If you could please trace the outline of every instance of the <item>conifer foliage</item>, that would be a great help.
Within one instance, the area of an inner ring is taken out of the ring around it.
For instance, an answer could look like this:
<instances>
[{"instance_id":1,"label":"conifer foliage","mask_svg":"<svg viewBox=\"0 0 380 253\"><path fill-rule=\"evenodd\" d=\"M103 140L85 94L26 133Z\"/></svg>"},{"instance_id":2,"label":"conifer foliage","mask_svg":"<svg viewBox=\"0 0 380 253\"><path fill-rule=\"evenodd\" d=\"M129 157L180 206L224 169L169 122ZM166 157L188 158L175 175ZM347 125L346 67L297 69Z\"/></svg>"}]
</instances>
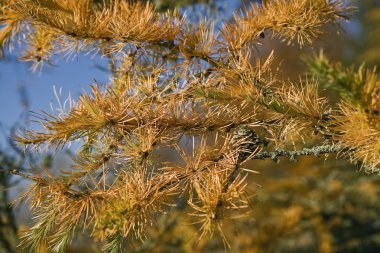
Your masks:
<instances>
[{"instance_id":1,"label":"conifer foliage","mask_svg":"<svg viewBox=\"0 0 380 253\"><path fill-rule=\"evenodd\" d=\"M33 181L28 190L20 196L20 200L28 200L37 222L25 233L21 245L26 251L33 252L42 244L47 244L52 252L62 252L78 233L86 232L103 244L104 252L122 252L125 240L144 239L148 227L154 224L156 218L168 212L182 198L186 199L190 217L199 225L200 238L218 232L223 235L223 221L249 215L251 208L246 179L251 170L243 167L247 160L271 158L276 161L284 155L293 159L299 155L321 155L336 152L374 172L380 162L380 127L378 115L379 87L375 72L349 69L331 64L324 58L317 58L310 62L316 78L303 78L297 83L281 80L272 64L275 52L264 59L256 57L253 49L266 37L279 38L289 44L310 44L323 33L325 25L335 25L339 29L338 22L349 18L353 10L342 0L268 0L259 5L253 4L217 29L212 22L205 20L195 24L187 21L179 12L156 13L152 4L125 0L94 1L42 0L1 0L0 29L0 45L3 50L10 50L20 44L20 59L32 63L32 69L42 71L44 66L85 53L108 57L112 78L107 85L92 84L90 93L81 95L67 110L55 115L44 113L37 116L42 130L26 130L15 137L20 144L27 147L60 149L70 142L77 141L82 145L70 170L54 175L44 168L34 168L35 174L18 174ZM342 91L342 99L337 107L319 94L318 79Z\"/></svg>"}]
</instances>

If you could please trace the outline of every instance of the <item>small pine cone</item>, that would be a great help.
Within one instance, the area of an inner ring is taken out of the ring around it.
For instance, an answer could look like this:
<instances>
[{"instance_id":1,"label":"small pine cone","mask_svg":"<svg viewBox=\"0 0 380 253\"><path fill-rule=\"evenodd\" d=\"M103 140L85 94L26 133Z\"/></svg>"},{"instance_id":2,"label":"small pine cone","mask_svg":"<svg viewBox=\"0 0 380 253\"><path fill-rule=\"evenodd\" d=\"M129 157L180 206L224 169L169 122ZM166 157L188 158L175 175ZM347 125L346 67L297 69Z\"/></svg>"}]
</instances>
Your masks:
<instances>
[{"instance_id":1,"label":"small pine cone","mask_svg":"<svg viewBox=\"0 0 380 253\"><path fill-rule=\"evenodd\" d=\"M235 131L233 136L232 141L237 147L239 151L239 162L241 162L248 158L260 145L262 142L258 135L257 135L253 129L246 127L240 127Z\"/></svg>"}]
</instances>

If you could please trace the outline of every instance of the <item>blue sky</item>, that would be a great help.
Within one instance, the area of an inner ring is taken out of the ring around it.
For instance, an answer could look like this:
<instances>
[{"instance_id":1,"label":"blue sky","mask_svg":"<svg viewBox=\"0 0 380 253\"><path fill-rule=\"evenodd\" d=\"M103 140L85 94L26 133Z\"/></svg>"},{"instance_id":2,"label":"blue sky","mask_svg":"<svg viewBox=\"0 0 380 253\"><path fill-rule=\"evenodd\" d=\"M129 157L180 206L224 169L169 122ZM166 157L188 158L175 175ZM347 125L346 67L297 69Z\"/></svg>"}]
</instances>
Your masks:
<instances>
[{"instance_id":1,"label":"blue sky","mask_svg":"<svg viewBox=\"0 0 380 253\"><path fill-rule=\"evenodd\" d=\"M57 105L54 93L54 85L58 91L62 89L61 100L65 100L71 92L72 98L77 98L80 93L87 89L90 84L94 83L95 80L101 83L107 82L109 75L95 67L98 63L104 65L105 61L99 57L93 57L81 55L68 62L61 61L58 66L46 66L41 73L37 72L33 73L27 64L22 62L18 62L12 54L7 61L0 61L0 121L3 128L8 129L13 126L23 118L24 110L20 93L20 87L24 88L29 104L29 110L36 112L43 110L51 113L51 101L55 109Z\"/></svg>"}]
</instances>

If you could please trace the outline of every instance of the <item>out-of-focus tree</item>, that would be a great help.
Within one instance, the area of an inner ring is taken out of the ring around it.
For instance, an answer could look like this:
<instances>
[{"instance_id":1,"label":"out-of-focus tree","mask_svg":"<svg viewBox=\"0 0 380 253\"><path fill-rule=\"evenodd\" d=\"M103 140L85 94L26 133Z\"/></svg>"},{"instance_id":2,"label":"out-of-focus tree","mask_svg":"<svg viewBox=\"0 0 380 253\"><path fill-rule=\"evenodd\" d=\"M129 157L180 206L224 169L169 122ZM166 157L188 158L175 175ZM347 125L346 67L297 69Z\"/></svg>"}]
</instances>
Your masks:
<instances>
[{"instance_id":1,"label":"out-of-focus tree","mask_svg":"<svg viewBox=\"0 0 380 253\"><path fill-rule=\"evenodd\" d=\"M359 33L356 34L356 38L353 38L353 42L351 45L353 52L352 56L358 55L357 59L360 61L363 61L371 65L380 65L380 50L379 46L380 36L380 0L361 0L359 1L355 1L355 5L357 5L359 11L356 18L358 26Z\"/></svg>"},{"instance_id":2,"label":"out-of-focus tree","mask_svg":"<svg viewBox=\"0 0 380 253\"><path fill-rule=\"evenodd\" d=\"M256 167L260 166L259 173L256 180L262 185L262 189L256 188L255 207L252 217L256 220L242 220L228 226L226 234L231 245L231 252L254 253L296 252L313 253L360 253L377 252L380 248L380 228L379 224L380 210L378 205L380 190L380 178L353 172L350 165L341 161L335 161L330 159L323 164L319 163L315 158L308 159L302 158L297 163L289 162L280 167L266 162L256 163ZM221 240L214 239L205 244L200 242L196 243L197 239L191 236L194 232L189 228L174 223L169 219L165 226L160 225L158 231L165 231L164 235L156 232L160 240L147 241L148 247L142 247L137 252L148 252L153 248L162 253L167 252L226 252ZM198 246L188 247L194 244ZM256 181L251 181L252 185Z\"/></svg>"},{"instance_id":3,"label":"out-of-focus tree","mask_svg":"<svg viewBox=\"0 0 380 253\"><path fill-rule=\"evenodd\" d=\"M10 177L8 173L3 173L8 171L18 169L18 164L16 159L7 154L4 154L3 151L0 151L0 207L0 252L12 253L16 251L16 247L18 243L17 228L15 223L14 216L12 210L9 205L8 190L10 187Z\"/></svg>"},{"instance_id":4,"label":"out-of-focus tree","mask_svg":"<svg viewBox=\"0 0 380 253\"><path fill-rule=\"evenodd\" d=\"M159 11L165 11L169 9L172 9L185 6L188 5L200 4L205 3L213 5L214 4L214 0L153 0L155 1L151 1L156 7ZM148 0L144 0L142 1L149 2Z\"/></svg>"},{"instance_id":5,"label":"out-of-focus tree","mask_svg":"<svg viewBox=\"0 0 380 253\"><path fill-rule=\"evenodd\" d=\"M0 252L11 253L16 252L16 249L19 242L19 230L14 211L10 204L10 190L18 184L21 180L15 180L14 174L22 174L25 170L25 165L29 162L30 166L32 160L28 153L24 153L21 149L17 147L12 139L12 132L19 127L15 125L9 130L5 124L5 122L0 122L1 137L4 143L0 143ZM29 101L25 87L23 85L19 85L17 89L20 96L20 105L25 113L29 110ZM23 126L27 125L28 119L27 113L20 117L20 122L23 121Z\"/></svg>"}]
</instances>

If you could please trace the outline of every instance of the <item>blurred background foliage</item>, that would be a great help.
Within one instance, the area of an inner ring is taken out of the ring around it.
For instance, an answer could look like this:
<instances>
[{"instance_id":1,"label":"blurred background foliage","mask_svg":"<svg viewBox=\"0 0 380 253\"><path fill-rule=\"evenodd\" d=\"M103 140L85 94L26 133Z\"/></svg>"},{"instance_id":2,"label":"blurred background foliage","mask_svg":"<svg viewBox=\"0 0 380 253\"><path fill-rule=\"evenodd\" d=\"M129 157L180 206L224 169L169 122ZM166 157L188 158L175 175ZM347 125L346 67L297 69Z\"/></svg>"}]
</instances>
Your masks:
<instances>
[{"instance_id":1,"label":"blurred background foliage","mask_svg":"<svg viewBox=\"0 0 380 253\"><path fill-rule=\"evenodd\" d=\"M155 5L157 10L161 11L165 11L169 9L178 8L189 5L200 4L209 4L212 8L216 7L213 5L215 4L213 0L156 0L152 1L149 2L153 2ZM143 1L147 2L150 0L144 0Z\"/></svg>"},{"instance_id":2,"label":"blurred background foliage","mask_svg":"<svg viewBox=\"0 0 380 253\"><path fill-rule=\"evenodd\" d=\"M357 18L360 25L361 31L360 35L355 39L353 43L354 47L354 51L357 56L358 60L368 62L366 63L379 65L380 61L380 49L379 45L380 35L380 0L362 0L360 1L356 0L359 10Z\"/></svg>"},{"instance_id":3,"label":"blurred background foliage","mask_svg":"<svg viewBox=\"0 0 380 253\"><path fill-rule=\"evenodd\" d=\"M332 252L344 253L349 252L378 252L380 248L380 207L379 203L380 193L380 178L355 171L349 164L341 161L328 159L323 162L316 158L302 158L297 163L291 162L286 162L280 166L273 165L271 161L252 162L252 166L260 172L251 184L259 182L261 186L252 190L255 194L254 198L252 219L247 219L241 222L225 224L226 237L231 246L231 252L251 252L255 253L278 252L284 253L299 252L303 253ZM149 240L138 252L162 252L225 252L224 246L220 238L214 238L206 243L201 241L195 246L186 240L192 241L191 235L197 230L187 232L185 227L177 227L168 221L166 230L161 227L159 231L167 231L158 239Z\"/></svg>"},{"instance_id":4,"label":"blurred background foliage","mask_svg":"<svg viewBox=\"0 0 380 253\"><path fill-rule=\"evenodd\" d=\"M238 222L233 221L224 223L225 236L231 248L226 248L222 238L217 237L200 241L195 235L198 229L196 224L192 227L179 225L184 218L181 214L186 212L180 202L170 214L159 218L151 230L149 238L140 246L130 245L130 252L226 252L279 253L293 252L318 253L363 253L380 252L380 177L367 174L344 161L338 159L334 156L323 158L305 157L296 162L290 162L285 159L278 164L271 161L252 161L248 167L261 173L251 176L252 206L252 215ZM311 47L299 48L285 45L267 36L259 47L254 50L256 54L267 54L274 48L278 66L285 78L298 79L301 72L307 70L308 66L301 58L323 49L330 62L341 62L342 66L354 65L358 68L363 62L371 69L380 63L380 0L358 0L351 2L359 8L351 24L342 24L345 31L341 30L341 35L336 34L335 28ZM157 10L162 11L176 7L185 11L190 9L195 5L206 7L212 12L223 13L222 1L214 0L154 0ZM4 195L4 189L9 187L9 179L0 177L1 200L0 207L1 222L0 227L0 247L4 238L14 246L15 238L8 239L2 230L6 221L9 227L9 231L13 231L13 217L3 203L10 200ZM67 252L97 252L96 244L80 236ZM16 163L10 163L11 154L7 156L4 150L1 154L1 166L17 167ZM333 100L336 94L321 90ZM241 2L240 9L251 1L246 0ZM47 160L51 167L52 162L50 157L41 158ZM193 12L186 12L191 16Z\"/></svg>"}]
</instances>

